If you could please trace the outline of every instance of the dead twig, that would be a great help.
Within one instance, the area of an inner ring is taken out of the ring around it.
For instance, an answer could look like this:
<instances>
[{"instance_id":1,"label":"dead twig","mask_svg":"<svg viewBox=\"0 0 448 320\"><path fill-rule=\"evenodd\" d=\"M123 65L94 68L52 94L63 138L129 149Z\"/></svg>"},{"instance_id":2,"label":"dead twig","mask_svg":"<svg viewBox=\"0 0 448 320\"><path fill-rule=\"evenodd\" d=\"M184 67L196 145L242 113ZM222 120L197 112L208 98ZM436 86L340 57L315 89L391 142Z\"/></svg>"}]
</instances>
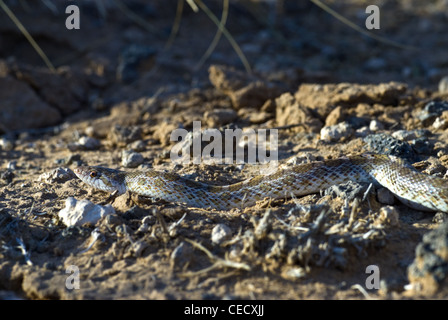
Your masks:
<instances>
[{"instance_id":1,"label":"dead twig","mask_svg":"<svg viewBox=\"0 0 448 320\"><path fill-rule=\"evenodd\" d=\"M3 10L13 22L20 31L25 37L34 49L42 59L52 73L57 71L47 56L40 47L31 35L20 21L4 2L3 0L0 0L0 6Z\"/></svg>"},{"instance_id":2,"label":"dead twig","mask_svg":"<svg viewBox=\"0 0 448 320\"><path fill-rule=\"evenodd\" d=\"M17 244L18 242L18 247L21 251L23 256L24 256L26 263L30 266L34 265L30 259L30 254L27 250L23 241L21 238L16 238Z\"/></svg>"},{"instance_id":3,"label":"dead twig","mask_svg":"<svg viewBox=\"0 0 448 320\"><path fill-rule=\"evenodd\" d=\"M193 240L187 239L184 240L193 245L196 248L202 251L207 255L210 260L214 262L211 266L195 272L184 273L183 276L192 276L208 272L215 269L220 268L230 268L249 271L252 270L250 266L246 264L224 259L218 257L212 253L206 248L199 243Z\"/></svg>"}]
</instances>

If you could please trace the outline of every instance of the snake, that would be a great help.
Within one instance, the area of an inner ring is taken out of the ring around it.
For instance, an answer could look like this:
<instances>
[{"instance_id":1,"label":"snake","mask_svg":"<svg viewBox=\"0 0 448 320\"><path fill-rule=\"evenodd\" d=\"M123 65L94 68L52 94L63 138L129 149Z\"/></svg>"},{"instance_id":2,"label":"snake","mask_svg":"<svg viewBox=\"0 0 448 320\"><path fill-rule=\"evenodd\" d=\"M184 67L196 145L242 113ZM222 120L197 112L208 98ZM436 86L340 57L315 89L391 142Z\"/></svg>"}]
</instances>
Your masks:
<instances>
[{"instance_id":1,"label":"snake","mask_svg":"<svg viewBox=\"0 0 448 320\"><path fill-rule=\"evenodd\" d=\"M419 172L404 159L392 155L374 154L357 155L293 165L277 171L268 175L257 175L237 183L221 186L193 180L171 172L157 171L153 169L142 171L123 171L97 166L80 166L74 169L74 174L89 186L111 193L116 196L129 192L154 199L187 205L191 207L227 210L252 206L258 201L268 198L273 199L297 197L317 193L334 185L340 185L351 180L361 183L370 183L387 189L406 205L414 209L426 211L437 211L448 212L448 180Z\"/></svg>"}]
</instances>

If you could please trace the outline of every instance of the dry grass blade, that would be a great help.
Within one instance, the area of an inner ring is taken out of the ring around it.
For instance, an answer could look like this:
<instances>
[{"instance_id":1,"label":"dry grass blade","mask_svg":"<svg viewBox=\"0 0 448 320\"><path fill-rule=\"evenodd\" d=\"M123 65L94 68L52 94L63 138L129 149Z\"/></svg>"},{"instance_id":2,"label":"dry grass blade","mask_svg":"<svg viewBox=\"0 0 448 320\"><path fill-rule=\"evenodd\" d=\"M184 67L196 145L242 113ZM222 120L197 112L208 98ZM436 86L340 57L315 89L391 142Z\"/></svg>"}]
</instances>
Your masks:
<instances>
[{"instance_id":1,"label":"dry grass blade","mask_svg":"<svg viewBox=\"0 0 448 320\"><path fill-rule=\"evenodd\" d=\"M199 9L194 1L196 0L186 0L186 1L190 6L192 10L196 13L199 12Z\"/></svg>"},{"instance_id":2,"label":"dry grass blade","mask_svg":"<svg viewBox=\"0 0 448 320\"><path fill-rule=\"evenodd\" d=\"M193 240L184 239L191 244L196 248L204 252L208 256L210 260L214 262L211 266L196 272L187 273L185 275L189 276L207 272L217 268L226 268L240 269L250 271L251 267L247 264L223 259L216 256L212 253L206 248L199 243Z\"/></svg>"},{"instance_id":3,"label":"dry grass blade","mask_svg":"<svg viewBox=\"0 0 448 320\"><path fill-rule=\"evenodd\" d=\"M183 9L184 4L184 0L178 0L176 12L176 14L171 30L170 35L165 45L165 49L169 49L173 43L176 36L179 30Z\"/></svg>"},{"instance_id":4,"label":"dry grass blade","mask_svg":"<svg viewBox=\"0 0 448 320\"><path fill-rule=\"evenodd\" d=\"M115 3L120 10L130 19L147 31L159 37L160 37L158 30L157 30L134 12L127 7L121 0L115 0Z\"/></svg>"},{"instance_id":5,"label":"dry grass blade","mask_svg":"<svg viewBox=\"0 0 448 320\"><path fill-rule=\"evenodd\" d=\"M351 28L361 33L366 36L374 39L380 42L393 46L403 49L414 50L421 50L415 47L401 44L380 36L374 34L363 29L358 26L323 3L319 0L309 0L331 15L337 19Z\"/></svg>"},{"instance_id":6,"label":"dry grass blade","mask_svg":"<svg viewBox=\"0 0 448 320\"><path fill-rule=\"evenodd\" d=\"M377 300L377 299L373 297L359 284L355 284L351 286L351 289L355 289L359 291L367 300Z\"/></svg>"},{"instance_id":7,"label":"dry grass blade","mask_svg":"<svg viewBox=\"0 0 448 320\"><path fill-rule=\"evenodd\" d=\"M201 0L194 0L194 1L200 8L217 26L221 31L227 39L240 59L248 73L252 73L251 68L244 54L235 40L225 27L218 19Z\"/></svg>"},{"instance_id":8,"label":"dry grass blade","mask_svg":"<svg viewBox=\"0 0 448 320\"><path fill-rule=\"evenodd\" d=\"M160 224L164 233L168 235L169 235L169 231L165 221L159 211L159 210L154 209L153 212L153 213L156 217Z\"/></svg>"},{"instance_id":9,"label":"dry grass blade","mask_svg":"<svg viewBox=\"0 0 448 320\"><path fill-rule=\"evenodd\" d=\"M41 0L44 5L49 9L51 10L54 15L57 15L58 14L58 10L56 6L54 5L52 1L48 0Z\"/></svg>"},{"instance_id":10,"label":"dry grass blade","mask_svg":"<svg viewBox=\"0 0 448 320\"><path fill-rule=\"evenodd\" d=\"M5 12L25 37L45 63L49 69L53 72L55 72L56 71L53 65L49 59L37 43L19 20L4 2L3 0L0 0L0 6Z\"/></svg>"},{"instance_id":11,"label":"dry grass blade","mask_svg":"<svg viewBox=\"0 0 448 320\"><path fill-rule=\"evenodd\" d=\"M205 62L212 53L216 47L220 39L222 34L222 29L218 28L214 38L210 44L207 50L201 58L200 60L195 67L195 71L196 70L200 69ZM225 26L227 20L229 8L229 0L223 0L223 9L220 24L221 22L221 25Z\"/></svg>"}]
</instances>

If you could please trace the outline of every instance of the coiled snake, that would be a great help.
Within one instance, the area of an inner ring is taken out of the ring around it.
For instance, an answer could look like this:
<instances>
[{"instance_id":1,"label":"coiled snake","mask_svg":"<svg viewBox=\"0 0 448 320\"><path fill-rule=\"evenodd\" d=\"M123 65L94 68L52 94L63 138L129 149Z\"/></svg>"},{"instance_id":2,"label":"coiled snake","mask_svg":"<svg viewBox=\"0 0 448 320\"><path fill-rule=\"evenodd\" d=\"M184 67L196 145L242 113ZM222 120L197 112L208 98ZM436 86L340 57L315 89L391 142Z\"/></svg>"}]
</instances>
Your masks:
<instances>
[{"instance_id":1,"label":"coiled snake","mask_svg":"<svg viewBox=\"0 0 448 320\"><path fill-rule=\"evenodd\" d=\"M127 172L100 167L80 166L73 171L83 181L92 187L118 195L128 191L140 195L163 200L170 202L183 203L193 207L211 208L226 210L236 207L244 207L254 205L256 201L266 198L282 198L294 196L300 196L316 193L323 189L352 180L359 182L373 183L385 187L404 203L413 208L421 210L430 210L448 212L448 180L423 174L417 171L410 165L395 156L372 154L366 154L357 156L297 165L277 172L270 175L259 175L241 182L226 186L216 186L187 179L176 174L154 171L155 170Z\"/></svg>"}]
</instances>

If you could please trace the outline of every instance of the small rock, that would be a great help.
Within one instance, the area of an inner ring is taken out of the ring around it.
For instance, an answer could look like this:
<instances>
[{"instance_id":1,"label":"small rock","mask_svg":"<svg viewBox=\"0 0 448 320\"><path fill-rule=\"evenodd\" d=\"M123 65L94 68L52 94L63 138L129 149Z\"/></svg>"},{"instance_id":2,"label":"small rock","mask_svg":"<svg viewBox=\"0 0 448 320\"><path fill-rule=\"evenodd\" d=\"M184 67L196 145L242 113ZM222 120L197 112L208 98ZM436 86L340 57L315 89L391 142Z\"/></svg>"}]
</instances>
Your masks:
<instances>
[{"instance_id":1,"label":"small rock","mask_svg":"<svg viewBox=\"0 0 448 320\"><path fill-rule=\"evenodd\" d=\"M60 159L55 160L55 163L59 164L63 164L68 166L72 164L76 165L74 166L79 166L82 164L81 155L77 153L75 153L67 156L66 158Z\"/></svg>"},{"instance_id":2,"label":"small rock","mask_svg":"<svg viewBox=\"0 0 448 320\"><path fill-rule=\"evenodd\" d=\"M66 199L66 207L58 212L58 216L67 227L80 226L87 223L94 225L102 218L110 214L114 214L116 212L111 205L101 206L102 205L97 205L88 200L77 200L71 196Z\"/></svg>"},{"instance_id":3,"label":"small rock","mask_svg":"<svg viewBox=\"0 0 448 320\"><path fill-rule=\"evenodd\" d=\"M91 137L84 136L78 139L78 141L73 143L69 143L67 146L70 151L87 150L94 150L98 148L101 144L99 140L96 139Z\"/></svg>"},{"instance_id":4,"label":"small rock","mask_svg":"<svg viewBox=\"0 0 448 320\"><path fill-rule=\"evenodd\" d=\"M74 177L74 174L70 169L66 168L62 168L60 167L44 173L39 176L37 180L39 182L43 182L51 184L54 183L61 183L66 181Z\"/></svg>"},{"instance_id":5,"label":"small rock","mask_svg":"<svg viewBox=\"0 0 448 320\"><path fill-rule=\"evenodd\" d=\"M305 268L299 267L289 267L283 274L283 275L285 278L293 280L302 279L307 276L307 272Z\"/></svg>"},{"instance_id":6,"label":"small rock","mask_svg":"<svg viewBox=\"0 0 448 320\"><path fill-rule=\"evenodd\" d=\"M137 257L137 258L142 256L143 252L149 245L149 243L145 241L141 240L139 240L132 243L130 248L131 254L132 256Z\"/></svg>"},{"instance_id":7,"label":"small rock","mask_svg":"<svg viewBox=\"0 0 448 320\"><path fill-rule=\"evenodd\" d=\"M419 154L431 154L434 146L428 139L427 137L422 137L417 139L409 141L409 143L412 147L415 152Z\"/></svg>"},{"instance_id":8,"label":"small rock","mask_svg":"<svg viewBox=\"0 0 448 320\"><path fill-rule=\"evenodd\" d=\"M121 146L125 146L132 142L136 141L137 140L141 140L142 132L141 128L136 126L132 127L123 127L119 125L115 125L110 131L108 135L108 139L109 139L116 145Z\"/></svg>"},{"instance_id":9,"label":"small rock","mask_svg":"<svg viewBox=\"0 0 448 320\"><path fill-rule=\"evenodd\" d=\"M204 119L207 125L212 128L221 126L232 122L237 118L237 114L235 110L231 109L217 109L210 111L206 111L204 114Z\"/></svg>"},{"instance_id":10,"label":"small rock","mask_svg":"<svg viewBox=\"0 0 448 320\"><path fill-rule=\"evenodd\" d=\"M448 76L446 76L442 78L439 83L438 88L439 93L448 93Z\"/></svg>"},{"instance_id":11,"label":"small rock","mask_svg":"<svg viewBox=\"0 0 448 320\"><path fill-rule=\"evenodd\" d=\"M376 120L372 120L369 125L369 129L373 132L379 131L384 129L384 125L380 122Z\"/></svg>"},{"instance_id":12,"label":"small rock","mask_svg":"<svg viewBox=\"0 0 448 320\"><path fill-rule=\"evenodd\" d=\"M114 229L114 230L118 237L122 237L129 236L131 233L132 235L132 230L128 225L124 224L118 224Z\"/></svg>"},{"instance_id":13,"label":"small rock","mask_svg":"<svg viewBox=\"0 0 448 320\"><path fill-rule=\"evenodd\" d=\"M112 229L113 229L122 222L118 215L112 214L109 215L107 215L104 221L105 225Z\"/></svg>"},{"instance_id":14,"label":"small rock","mask_svg":"<svg viewBox=\"0 0 448 320\"><path fill-rule=\"evenodd\" d=\"M385 188L381 188L377 190L377 194L378 202L383 203L381 204L393 205L395 201L394 195L387 189Z\"/></svg>"},{"instance_id":15,"label":"small rock","mask_svg":"<svg viewBox=\"0 0 448 320\"><path fill-rule=\"evenodd\" d=\"M12 171L8 170L0 172L0 179L4 181L8 184L11 183L14 178L14 173Z\"/></svg>"},{"instance_id":16,"label":"small rock","mask_svg":"<svg viewBox=\"0 0 448 320\"><path fill-rule=\"evenodd\" d=\"M378 225L395 227L399 225L399 213L395 207L391 206L384 206L386 207L381 207L379 211L379 215L377 219L375 220L374 224Z\"/></svg>"},{"instance_id":17,"label":"small rock","mask_svg":"<svg viewBox=\"0 0 448 320\"><path fill-rule=\"evenodd\" d=\"M147 216L142 219L141 224L137 231L137 233L146 233L155 222L156 220L156 218L152 215L148 216Z\"/></svg>"},{"instance_id":18,"label":"small rock","mask_svg":"<svg viewBox=\"0 0 448 320\"><path fill-rule=\"evenodd\" d=\"M238 115L240 119L246 120L253 124L259 124L267 122L267 121L273 117L274 116L270 113L262 111L259 111L255 109L251 108L242 108L238 110Z\"/></svg>"},{"instance_id":19,"label":"small rock","mask_svg":"<svg viewBox=\"0 0 448 320\"><path fill-rule=\"evenodd\" d=\"M448 126L448 122L444 119L446 118L438 117L434 120L434 121L432 125L435 130L445 130Z\"/></svg>"},{"instance_id":20,"label":"small rock","mask_svg":"<svg viewBox=\"0 0 448 320\"><path fill-rule=\"evenodd\" d=\"M447 214L443 212L437 212L432 219L432 222L438 224L440 224L446 221L447 221Z\"/></svg>"},{"instance_id":21,"label":"small rock","mask_svg":"<svg viewBox=\"0 0 448 320\"><path fill-rule=\"evenodd\" d=\"M364 193L365 193L367 189L367 185L364 185L354 181L350 180L350 181L332 186L323 191L323 195L329 195L333 198L339 197L351 201L358 197L362 197Z\"/></svg>"},{"instance_id":22,"label":"small rock","mask_svg":"<svg viewBox=\"0 0 448 320\"><path fill-rule=\"evenodd\" d=\"M161 208L160 213L161 215L168 218L169 219L176 220L181 219L181 218L185 213L185 212L184 208L180 207L170 208L171 207ZM153 217L155 216L150 216L146 218Z\"/></svg>"},{"instance_id":23,"label":"small rock","mask_svg":"<svg viewBox=\"0 0 448 320\"><path fill-rule=\"evenodd\" d=\"M4 137L0 138L0 150L9 151L11 151L14 147L14 142L10 139L5 138L7 137Z\"/></svg>"},{"instance_id":24,"label":"small rock","mask_svg":"<svg viewBox=\"0 0 448 320\"><path fill-rule=\"evenodd\" d=\"M6 168L9 170L13 171L17 170L17 161L15 160L11 160L13 161L9 161L7 164Z\"/></svg>"},{"instance_id":25,"label":"small rock","mask_svg":"<svg viewBox=\"0 0 448 320\"><path fill-rule=\"evenodd\" d=\"M320 139L324 141L331 142L335 142L348 137L352 135L353 131L352 127L346 122L342 122L340 123L335 125L323 127L320 132L321 137Z\"/></svg>"},{"instance_id":26,"label":"small rock","mask_svg":"<svg viewBox=\"0 0 448 320\"><path fill-rule=\"evenodd\" d=\"M415 130L398 130L392 133L391 135L395 138L403 141L407 141L412 140L423 137L427 137L432 135L431 131L424 129L417 129Z\"/></svg>"},{"instance_id":27,"label":"small rock","mask_svg":"<svg viewBox=\"0 0 448 320\"><path fill-rule=\"evenodd\" d=\"M344 121L346 117L346 113L343 108L344 107L338 106L330 112L326 118L325 122L325 126L330 126L335 125Z\"/></svg>"},{"instance_id":28,"label":"small rock","mask_svg":"<svg viewBox=\"0 0 448 320\"><path fill-rule=\"evenodd\" d=\"M88 127L87 127L84 131L87 136L92 137L96 137L98 135L96 131L95 132L95 127L91 126L90 126Z\"/></svg>"},{"instance_id":29,"label":"small rock","mask_svg":"<svg viewBox=\"0 0 448 320\"><path fill-rule=\"evenodd\" d=\"M127 145L127 147L129 150L133 150L137 152L140 152L145 150L145 146L146 146L145 142L141 140L137 140Z\"/></svg>"},{"instance_id":30,"label":"small rock","mask_svg":"<svg viewBox=\"0 0 448 320\"><path fill-rule=\"evenodd\" d=\"M156 96L152 97L143 97L133 102L131 104L140 110L142 114L147 114L151 115L156 113L157 112L158 112L161 107L161 99L160 99Z\"/></svg>"},{"instance_id":31,"label":"small rock","mask_svg":"<svg viewBox=\"0 0 448 320\"><path fill-rule=\"evenodd\" d=\"M360 128L355 131L355 137L359 137L363 138L369 135L370 133L371 135L371 132L369 128L370 127L365 126Z\"/></svg>"},{"instance_id":32,"label":"small rock","mask_svg":"<svg viewBox=\"0 0 448 320\"><path fill-rule=\"evenodd\" d=\"M133 151L127 150L123 150L122 155L122 160L121 162L123 167L130 168L135 168L142 164L144 160L143 156L139 153Z\"/></svg>"},{"instance_id":33,"label":"small rock","mask_svg":"<svg viewBox=\"0 0 448 320\"><path fill-rule=\"evenodd\" d=\"M426 161L424 169L423 168L422 172L428 175L434 175L439 177L443 177L446 173L447 171L446 167L441 163L438 161ZM413 165L417 165L421 163L417 163Z\"/></svg>"},{"instance_id":34,"label":"small rock","mask_svg":"<svg viewBox=\"0 0 448 320\"><path fill-rule=\"evenodd\" d=\"M224 241L229 239L230 238L232 234L231 229L227 226L223 224L218 224L213 228L211 236L211 239L214 244L220 244Z\"/></svg>"},{"instance_id":35,"label":"small rock","mask_svg":"<svg viewBox=\"0 0 448 320\"><path fill-rule=\"evenodd\" d=\"M448 109L448 101L432 101L428 103L427 103L423 109L416 114L416 117L426 126L431 124L437 117L441 115L443 111L447 111Z\"/></svg>"},{"instance_id":36,"label":"small rock","mask_svg":"<svg viewBox=\"0 0 448 320\"><path fill-rule=\"evenodd\" d=\"M303 106L294 96L289 93L285 93L275 99L276 107L276 121L279 126L284 126L302 124L306 125L313 132L319 132L323 125L321 121L314 116L309 108Z\"/></svg>"},{"instance_id":37,"label":"small rock","mask_svg":"<svg viewBox=\"0 0 448 320\"><path fill-rule=\"evenodd\" d=\"M173 251L171 254L170 259L171 267L181 268L192 260L194 256L193 253L193 248L188 244L184 242L181 242Z\"/></svg>"}]
</instances>

